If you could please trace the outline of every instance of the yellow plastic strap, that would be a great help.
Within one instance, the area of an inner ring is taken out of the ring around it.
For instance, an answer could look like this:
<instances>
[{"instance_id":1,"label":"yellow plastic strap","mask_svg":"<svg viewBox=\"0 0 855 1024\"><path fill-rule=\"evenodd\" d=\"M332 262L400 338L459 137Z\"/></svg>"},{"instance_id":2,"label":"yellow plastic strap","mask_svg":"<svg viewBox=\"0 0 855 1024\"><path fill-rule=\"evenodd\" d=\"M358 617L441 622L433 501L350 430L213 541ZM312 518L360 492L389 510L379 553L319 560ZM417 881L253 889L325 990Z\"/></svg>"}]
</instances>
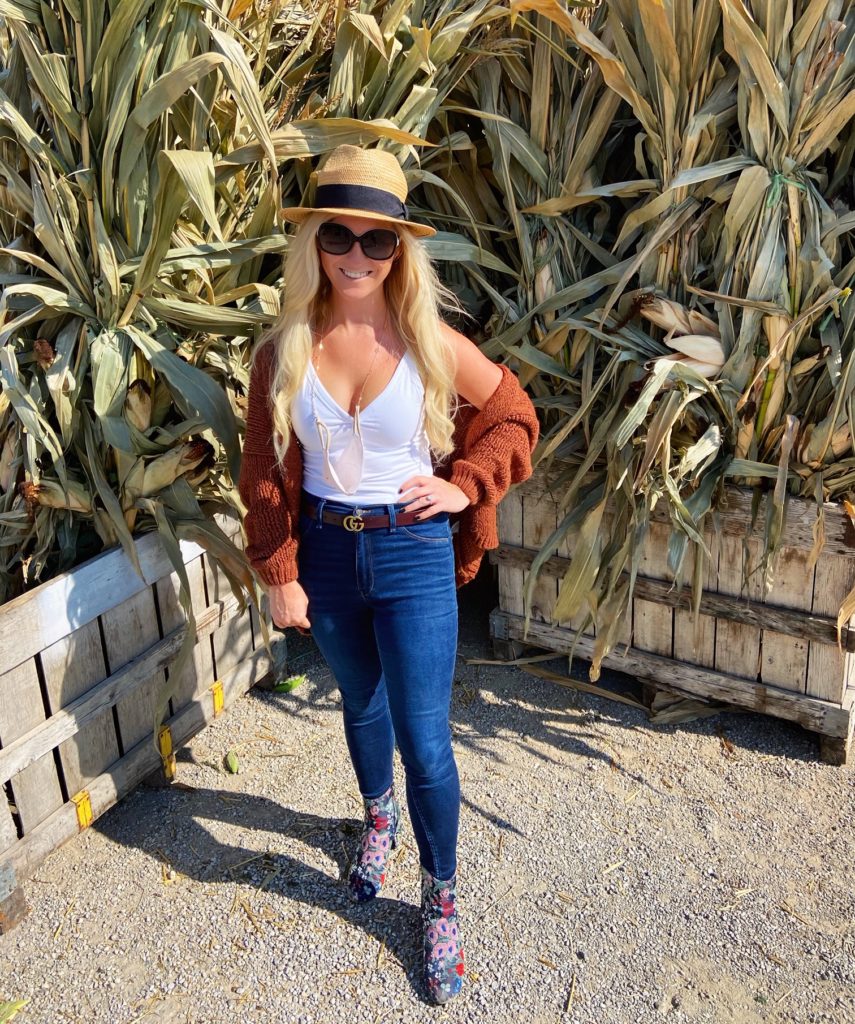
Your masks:
<instances>
[{"instance_id":1,"label":"yellow plastic strap","mask_svg":"<svg viewBox=\"0 0 855 1024\"><path fill-rule=\"evenodd\" d=\"M213 695L213 702L214 716L216 717L223 710L224 702L224 697L222 681L218 680L210 687Z\"/></svg>"},{"instance_id":2,"label":"yellow plastic strap","mask_svg":"<svg viewBox=\"0 0 855 1024\"><path fill-rule=\"evenodd\" d=\"M171 731L168 725L162 725L159 732L159 746L163 763L164 773L167 779L173 779L176 773L176 760L173 750Z\"/></svg>"},{"instance_id":3,"label":"yellow plastic strap","mask_svg":"<svg viewBox=\"0 0 855 1024\"><path fill-rule=\"evenodd\" d=\"M76 807L77 816L79 828L81 831L92 824L93 818L90 796L87 790L83 790L71 797Z\"/></svg>"}]
</instances>

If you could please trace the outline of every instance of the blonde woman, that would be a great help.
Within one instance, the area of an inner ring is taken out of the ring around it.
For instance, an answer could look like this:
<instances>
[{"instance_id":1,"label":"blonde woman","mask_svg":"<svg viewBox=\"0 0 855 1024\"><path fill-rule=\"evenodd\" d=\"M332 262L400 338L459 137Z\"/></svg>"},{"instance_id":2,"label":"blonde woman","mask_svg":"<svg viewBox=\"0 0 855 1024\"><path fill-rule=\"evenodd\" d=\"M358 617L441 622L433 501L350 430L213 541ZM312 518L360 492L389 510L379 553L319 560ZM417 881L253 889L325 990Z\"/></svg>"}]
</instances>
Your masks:
<instances>
[{"instance_id":1,"label":"blonde woman","mask_svg":"<svg viewBox=\"0 0 855 1024\"><path fill-rule=\"evenodd\" d=\"M460 788L448 721L457 642L456 586L473 577L485 548L496 546L495 506L510 484L529 475L538 426L533 407L512 372L489 361L472 342L443 323L440 311L453 305L453 296L441 285L420 239L436 232L408 218L406 178L393 154L341 145L317 173L316 206L283 210L284 217L299 225L286 258L281 318L254 356L240 488L246 508L247 554L266 586L271 615L277 626L310 630L341 690L346 741L364 803L364 825L347 883L355 901L373 900L384 884L389 853L395 846L402 811L393 787L393 750L397 742L404 768L407 803L421 863L425 987L431 1001L442 1004L459 993L465 968L457 901L457 852Z\"/></svg>"}]
</instances>

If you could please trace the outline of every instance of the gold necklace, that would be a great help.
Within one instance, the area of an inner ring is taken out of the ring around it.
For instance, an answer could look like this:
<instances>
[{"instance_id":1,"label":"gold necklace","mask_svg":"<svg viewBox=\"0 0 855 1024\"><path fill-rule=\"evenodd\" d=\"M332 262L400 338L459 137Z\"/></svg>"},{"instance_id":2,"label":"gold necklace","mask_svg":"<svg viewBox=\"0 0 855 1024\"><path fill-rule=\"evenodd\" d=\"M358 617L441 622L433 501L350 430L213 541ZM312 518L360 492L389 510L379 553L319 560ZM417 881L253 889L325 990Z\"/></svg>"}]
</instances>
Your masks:
<instances>
[{"instance_id":1,"label":"gold necklace","mask_svg":"<svg viewBox=\"0 0 855 1024\"><path fill-rule=\"evenodd\" d=\"M361 389L355 406L354 417L354 429L356 433L360 433L359 426L359 418L364 391L368 381L374 368L381 345L375 335L375 348L371 362L367 373L363 381ZM320 359L323 348L323 341L321 337L318 343L317 348L317 359L313 361L313 366L315 370L315 376L319 380L319 373ZM386 336L388 326L389 314L387 310L382 333L382 336ZM314 407L314 388L315 382L313 379L312 386L313 409Z\"/></svg>"},{"instance_id":2,"label":"gold necklace","mask_svg":"<svg viewBox=\"0 0 855 1024\"><path fill-rule=\"evenodd\" d=\"M361 480L364 457L364 447L361 434L360 415L362 401L366 384L373 370L381 344L375 339L375 349L368 372L365 377L355 408L350 439L334 460L331 453L332 436L328 427L318 415L315 401L316 383L319 379L320 352L323 348L323 342L319 339L317 363L312 361L314 372L312 376L311 395L312 411L324 456L327 481L345 494L354 494ZM384 335L388 322L388 310L384 326Z\"/></svg>"}]
</instances>

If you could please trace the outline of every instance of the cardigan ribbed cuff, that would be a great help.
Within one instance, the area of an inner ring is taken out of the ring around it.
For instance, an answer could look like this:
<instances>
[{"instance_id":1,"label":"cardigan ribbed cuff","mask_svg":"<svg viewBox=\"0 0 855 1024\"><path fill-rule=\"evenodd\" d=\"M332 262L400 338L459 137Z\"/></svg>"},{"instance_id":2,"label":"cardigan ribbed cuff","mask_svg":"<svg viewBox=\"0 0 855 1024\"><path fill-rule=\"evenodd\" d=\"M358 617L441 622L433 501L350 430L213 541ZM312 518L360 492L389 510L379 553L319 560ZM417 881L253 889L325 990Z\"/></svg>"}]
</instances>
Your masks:
<instances>
[{"instance_id":1,"label":"cardigan ribbed cuff","mask_svg":"<svg viewBox=\"0 0 855 1024\"><path fill-rule=\"evenodd\" d=\"M478 477L463 460L455 460L452 464L452 468L448 481L461 489L469 500L472 507L483 502L486 495L482 483Z\"/></svg>"},{"instance_id":2,"label":"cardigan ribbed cuff","mask_svg":"<svg viewBox=\"0 0 855 1024\"><path fill-rule=\"evenodd\" d=\"M274 556L265 563L253 562L253 567L266 585L271 586L285 585L298 579L298 568L296 559L283 560Z\"/></svg>"}]
</instances>

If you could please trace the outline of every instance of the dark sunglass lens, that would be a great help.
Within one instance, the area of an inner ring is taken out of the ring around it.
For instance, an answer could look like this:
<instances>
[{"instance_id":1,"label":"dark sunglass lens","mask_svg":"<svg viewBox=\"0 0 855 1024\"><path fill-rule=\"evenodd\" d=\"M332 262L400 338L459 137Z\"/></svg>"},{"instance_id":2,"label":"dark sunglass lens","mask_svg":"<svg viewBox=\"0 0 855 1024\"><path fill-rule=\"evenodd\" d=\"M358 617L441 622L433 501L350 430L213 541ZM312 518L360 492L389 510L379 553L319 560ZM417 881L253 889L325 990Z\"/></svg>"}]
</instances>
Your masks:
<instances>
[{"instance_id":1,"label":"dark sunglass lens","mask_svg":"<svg viewBox=\"0 0 855 1024\"><path fill-rule=\"evenodd\" d=\"M383 260L390 258L395 251L398 241L398 235L392 230L377 229L368 232L362 236L362 247L365 255L372 259Z\"/></svg>"},{"instance_id":2,"label":"dark sunglass lens","mask_svg":"<svg viewBox=\"0 0 855 1024\"><path fill-rule=\"evenodd\" d=\"M353 233L343 225L328 222L321 225L318 231L317 236L322 249L328 253L338 255L346 253L352 247L354 239Z\"/></svg>"}]
</instances>

